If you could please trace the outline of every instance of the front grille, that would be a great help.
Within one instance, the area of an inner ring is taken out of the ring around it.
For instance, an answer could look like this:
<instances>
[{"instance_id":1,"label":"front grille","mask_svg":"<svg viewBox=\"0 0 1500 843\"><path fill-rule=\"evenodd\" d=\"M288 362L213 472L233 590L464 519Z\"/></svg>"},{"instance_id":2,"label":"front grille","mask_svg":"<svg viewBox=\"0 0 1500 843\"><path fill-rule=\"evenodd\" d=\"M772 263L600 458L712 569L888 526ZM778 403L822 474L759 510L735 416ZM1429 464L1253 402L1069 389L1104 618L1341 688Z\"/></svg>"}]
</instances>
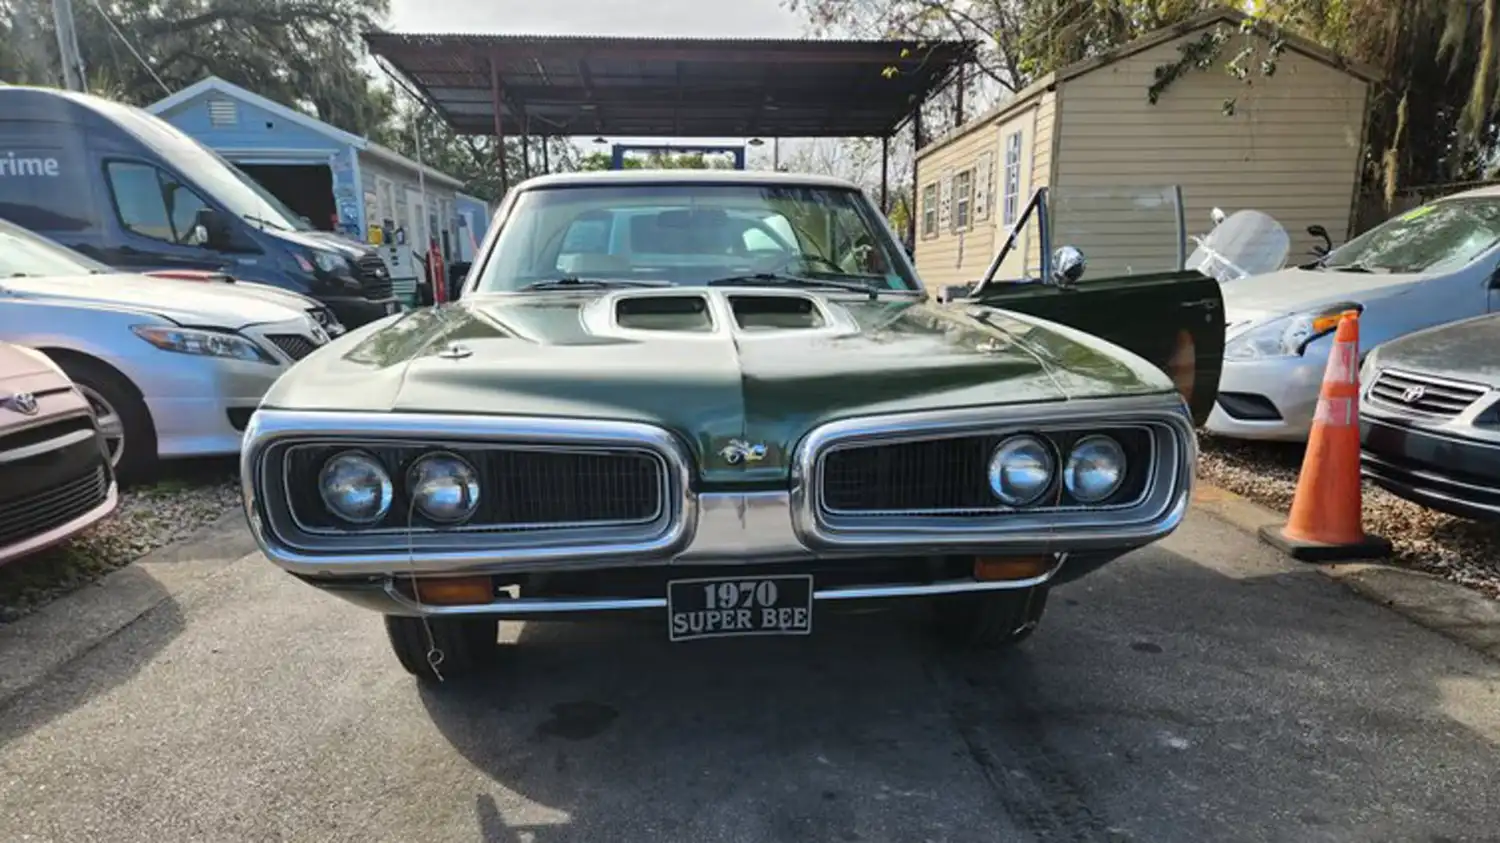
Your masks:
<instances>
[{"instance_id":1,"label":"front grille","mask_svg":"<svg viewBox=\"0 0 1500 843\"><path fill-rule=\"evenodd\" d=\"M314 351L320 346L310 338L302 335L292 334L273 334L266 337L294 361L300 360Z\"/></svg>"},{"instance_id":2,"label":"front grille","mask_svg":"<svg viewBox=\"0 0 1500 843\"><path fill-rule=\"evenodd\" d=\"M393 286L388 270L383 260L378 255L366 255L357 259L355 267L362 285L364 295L367 299L378 300L387 298L392 294Z\"/></svg>"},{"instance_id":3,"label":"front grille","mask_svg":"<svg viewBox=\"0 0 1500 843\"><path fill-rule=\"evenodd\" d=\"M1458 415L1487 393L1488 387L1388 369L1379 372L1369 389L1369 398L1376 403L1435 416L1450 417Z\"/></svg>"},{"instance_id":4,"label":"front grille","mask_svg":"<svg viewBox=\"0 0 1500 843\"><path fill-rule=\"evenodd\" d=\"M87 513L104 502L108 494L108 481L105 467L97 465L87 473L72 480L42 491L17 503L9 503L0 509L0 546L21 542L61 526Z\"/></svg>"},{"instance_id":5,"label":"front grille","mask_svg":"<svg viewBox=\"0 0 1500 843\"><path fill-rule=\"evenodd\" d=\"M828 512L864 515L889 514L914 514L985 515L1008 509L990 492L987 465L996 446L1011 434L962 436L886 444L861 445L833 450L824 457L821 472L822 506ZM1135 428L1049 432L1041 438L1052 443L1055 463L1060 470L1074 442L1096 431L1113 436L1122 446L1127 460L1127 478L1110 498L1093 506L1112 506L1134 501L1142 495L1150 472L1151 436L1146 430ZM1055 488L1030 508L1078 505L1062 488Z\"/></svg>"},{"instance_id":6,"label":"front grille","mask_svg":"<svg viewBox=\"0 0 1500 843\"><path fill-rule=\"evenodd\" d=\"M480 476L480 507L465 526L470 529L527 530L643 524L660 517L667 505L665 464L658 456L642 451L612 452L448 447L472 462ZM288 453L287 490L294 517L307 529L337 529L341 524L326 511L318 491L318 474L324 462L344 446L297 446ZM364 449L380 458L390 473L395 490L393 505L384 521L366 529L406 529L409 512L414 526L431 527L412 509L405 485L405 473L415 460L432 449L413 446L387 446Z\"/></svg>"},{"instance_id":7,"label":"front grille","mask_svg":"<svg viewBox=\"0 0 1500 843\"><path fill-rule=\"evenodd\" d=\"M94 423L86 416L79 415L6 434L0 437L0 454L11 451L15 451L85 430L94 431ZM0 499L4 499L3 492L0 492Z\"/></svg>"}]
</instances>

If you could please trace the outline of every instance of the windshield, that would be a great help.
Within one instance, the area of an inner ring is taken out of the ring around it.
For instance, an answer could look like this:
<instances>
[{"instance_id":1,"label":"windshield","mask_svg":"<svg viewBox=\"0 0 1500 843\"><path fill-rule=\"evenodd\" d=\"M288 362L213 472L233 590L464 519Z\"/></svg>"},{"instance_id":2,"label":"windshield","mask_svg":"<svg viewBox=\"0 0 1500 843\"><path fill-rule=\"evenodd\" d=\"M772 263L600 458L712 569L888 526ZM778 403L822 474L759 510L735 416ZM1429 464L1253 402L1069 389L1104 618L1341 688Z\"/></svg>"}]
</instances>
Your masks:
<instances>
[{"instance_id":1,"label":"windshield","mask_svg":"<svg viewBox=\"0 0 1500 843\"><path fill-rule=\"evenodd\" d=\"M219 156L167 122L133 108L110 102L102 102L97 107L107 111L139 139L160 155L183 175L193 181L228 211L259 225L287 230L312 230L310 226L246 175Z\"/></svg>"},{"instance_id":2,"label":"windshield","mask_svg":"<svg viewBox=\"0 0 1500 843\"><path fill-rule=\"evenodd\" d=\"M110 272L109 268L84 256L7 222L0 221L0 284L7 277L52 277L85 275L93 273Z\"/></svg>"},{"instance_id":3,"label":"windshield","mask_svg":"<svg viewBox=\"0 0 1500 843\"><path fill-rule=\"evenodd\" d=\"M1376 272L1407 273L1432 273L1450 271L1466 265L1500 242L1500 197L1446 200L1423 206L1391 219L1332 251L1321 264L1325 269L1354 268Z\"/></svg>"},{"instance_id":4,"label":"windshield","mask_svg":"<svg viewBox=\"0 0 1500 843\"><path fill-rule=\"evenodd\" d=\"M481 292L514 291L539 282L571 277L620 282L692 285L764 273L797 279L845 281L888 290L919 290L907 266L898 258L898 247L868 201L858 191L811 186L751 184L633 184L546 188L527 190L518 197L488 257L477 288Z\"/></svg>"}]
</instances>

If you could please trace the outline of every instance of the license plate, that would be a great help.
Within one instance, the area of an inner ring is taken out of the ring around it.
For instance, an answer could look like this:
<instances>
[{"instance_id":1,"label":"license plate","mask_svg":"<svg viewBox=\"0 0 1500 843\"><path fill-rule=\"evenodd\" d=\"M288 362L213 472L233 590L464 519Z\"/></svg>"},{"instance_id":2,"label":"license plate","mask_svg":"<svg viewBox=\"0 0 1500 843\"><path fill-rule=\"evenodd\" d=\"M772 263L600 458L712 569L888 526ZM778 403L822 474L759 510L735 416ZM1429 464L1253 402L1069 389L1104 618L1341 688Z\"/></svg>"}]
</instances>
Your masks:
<instances>
[{"instance_id":1,"label":"license plate","mask_svg":"<svg viewBox=\"0 0 1500 843\"><path fill-rule=\"evenodd\" d=\"M794 576L746 577L677 580L668 582L668 605L669 637L671 641L738 636L782 635L808 635L812 630L813 578L809 575Z\"/></svg>"}]
</instances>

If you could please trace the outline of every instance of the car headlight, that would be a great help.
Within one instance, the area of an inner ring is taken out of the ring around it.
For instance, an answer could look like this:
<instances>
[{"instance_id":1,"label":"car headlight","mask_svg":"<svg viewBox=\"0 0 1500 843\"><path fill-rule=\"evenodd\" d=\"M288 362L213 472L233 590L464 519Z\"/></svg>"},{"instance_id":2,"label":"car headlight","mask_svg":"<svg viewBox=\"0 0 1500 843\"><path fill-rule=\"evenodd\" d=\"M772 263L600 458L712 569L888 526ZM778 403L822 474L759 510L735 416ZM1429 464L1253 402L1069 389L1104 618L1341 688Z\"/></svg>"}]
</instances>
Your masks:
<instances>
[{"instance_id":1,"label":"car headlight","mask_svg":"<svg viewBox=\"0 0 1500 843\"><path fill-rule=\"evenodd\" d=\"M235 359L279 365L278 361L254 342L245 337L230 332L202 329L145 325L137 325L130 328L136 335L159 349L177 353Z\"/></svg>"},{"instance_id":2,"label":"car headlight","mask_svg":"<svg viewBox=\"0 0 1500 843\"><path fill-rule=\"evenodd\" d=\"M988 468L989 487L995 497L1010 506L1024 506L1037 500L1051 487L1054 477L1054 461L1050 447L1035 436L1019 435L1006 439L993 452Z\"/></svg>"},{"instance_id":3,"label":"car headlight","mask_svg":"<svg viewBox=\"0 0 1500 843\"><path fill-rule=\"evenodd\" d=\"M407 473L407 489L417 510L429 520L446 524L460 523L472 516L479 504L480 492L478 474L469 462L452 453L440 452L425 455L412 464Z\"/></svg>"},{"instance_id":4,"label":"car headlight","mask_svg":"<svg viewBox=\"0 0 1500 843\"><path fill-rule=\"evenodd\" d=\"M1343 312L1351 310L1362 312L1362 304L1345 302L1316 310L1285 316L1254 327L1227 340L1223 357L1230 360L1248 360L1277 357L1300 356L1311 342L1334 331Z\"/></svg>"},{"instance_id":5,"label":"car headlight","mask_svg":"<svg viewBox=\"0 0 1500 843\"><path fill-rule=\"evenodd\" d=\"M1096 503L1106 499L1119 489L1125 477L1126 461L1123 449L1115 439L1101 435L1086 436L1077 442L1072 449L1064 470L1064 484L1070 495L1081 503Z\"/></svg>"},{"instance_id":6,"label":"car headlight","mask_svg":"<svg viewBox=\"0 0 1500 843\"><path fill-rule=\"evenodd\" d=\"M390 508L393 498L393 485L385 468L376 458L362 451L345 451L335 455L326 462L319 473L318 486L321 498L330 513L347 522L357 525L370 525L384 518Z\"/></svg>"}]
</instances>

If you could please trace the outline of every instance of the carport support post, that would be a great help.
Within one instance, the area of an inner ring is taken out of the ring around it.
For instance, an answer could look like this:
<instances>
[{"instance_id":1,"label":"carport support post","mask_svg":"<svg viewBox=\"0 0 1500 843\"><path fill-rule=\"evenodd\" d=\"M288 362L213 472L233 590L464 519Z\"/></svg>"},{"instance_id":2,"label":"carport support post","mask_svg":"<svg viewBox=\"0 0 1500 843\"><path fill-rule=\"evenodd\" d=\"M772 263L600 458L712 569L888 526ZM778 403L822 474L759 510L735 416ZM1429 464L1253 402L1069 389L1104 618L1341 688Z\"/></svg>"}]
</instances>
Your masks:
<instances>
[{"instance_id":1,"label":"carport support post","mask_svg":"<svg viewBox=\"0 0 1500 843\"><path fill-rule=\"evenodd\" d=\"M881 199L881 209L884 214L889 215L890 211L889 197L889 167L890 139L889 135L884 135L882 139Z\"/></svg>"},{"instance_id":2,"label":"carport support post","mask_svg":"<svg viewBox=\"0 0 1500 843\"><path fill-rule=\"evenodd\" d=\"M532 174L531 169L530 140L530 127L529 116L523 112L522 116L523 124L522 143L523 165L523 178L530 178Z\"/></svg>"},{"instance_id":3,"label":"carport support post","mask_svg":"<svg viewBox=\"0 0 1500 843\"><path fill-rule=\"evenodd\" d=\"M494 131L495 135L497 163L500 179L500 197L502 201L508 192L509 182L505 148L505 137L502 110L502 92L497 61L493 55L489 56L492 86L492 105L494 113Z\"/></svg>"},{"instance_id":4,"label":"carport support post","mask_svg":"<svg viewBox=\"0 0 1500 843\"><path fill-rule=\"evenodd\" d=\"M919 214L918 202L920 197L919 180L919 154L922 143L922 107L924 103L919 102L913 116L912 124L913 130L913 163L911 211L908 216L908 239L914 251L917 237L917 218Z\"/></svg>"}]
</instances>

